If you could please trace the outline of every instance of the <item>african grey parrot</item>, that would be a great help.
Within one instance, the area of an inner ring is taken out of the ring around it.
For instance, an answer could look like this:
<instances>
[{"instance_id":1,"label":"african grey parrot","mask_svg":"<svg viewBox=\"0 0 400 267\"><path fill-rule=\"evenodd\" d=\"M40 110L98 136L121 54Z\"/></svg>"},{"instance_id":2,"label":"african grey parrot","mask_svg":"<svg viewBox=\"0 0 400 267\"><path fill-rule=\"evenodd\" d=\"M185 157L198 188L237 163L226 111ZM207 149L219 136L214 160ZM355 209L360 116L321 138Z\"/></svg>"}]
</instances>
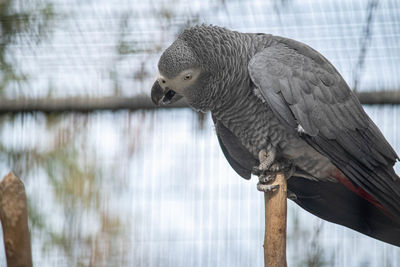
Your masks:
<instances>
[{"instance_id":1,"label":"african grey parrot","mask_svg":"<svg viewBox=\"0 0 400 267\"><path fill-rule=\"evenodd\" d=\"M268 34L242 33L215 26L200 25L184 30L177 39L162 55L158 63L159 75L152 88L151 97L155 104L168 104L184 97L189 105L199 112L211 111L218 139L223 152L229 163L240 176L250 179L252 173L259 176L258 190L273 190L268 183L278 171L286 171L289 176L288 188L294 201L306 210L328 221L343 225L380 240L400 247L400 179L392 168L399 158L377 127L367 115L356 97L339 73L329 61L311 47L293 40Z\"/></svg>"}]
</instances>

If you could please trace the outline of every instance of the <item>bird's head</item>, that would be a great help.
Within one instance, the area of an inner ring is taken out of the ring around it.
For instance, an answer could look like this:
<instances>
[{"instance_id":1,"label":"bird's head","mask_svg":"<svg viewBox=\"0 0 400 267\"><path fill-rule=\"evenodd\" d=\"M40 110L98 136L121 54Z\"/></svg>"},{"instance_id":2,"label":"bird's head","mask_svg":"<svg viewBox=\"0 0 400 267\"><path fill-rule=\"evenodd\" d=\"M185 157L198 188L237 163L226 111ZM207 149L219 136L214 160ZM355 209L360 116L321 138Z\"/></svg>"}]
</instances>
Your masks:
<instances>
[{"instance_id":1,"label":"bird's head","mask_svg":"<svg viewBox=\"0 0 400 267\"><path fill-rule=\"evenodd\" d=\"M172 45L165 50L160 59L158 65L158 69L159 71L157 79L154 84L151 91L151 97L153 102L158 105L163 104L170 104L175 102L183 97L194 109L202 111L209 110L207 102L209 102L211 89L209 88L210 82L210 73L203 61L199 59L199 57L192 46L191 46L185 41L178 38Z\"/></svg>"}]
</instances>

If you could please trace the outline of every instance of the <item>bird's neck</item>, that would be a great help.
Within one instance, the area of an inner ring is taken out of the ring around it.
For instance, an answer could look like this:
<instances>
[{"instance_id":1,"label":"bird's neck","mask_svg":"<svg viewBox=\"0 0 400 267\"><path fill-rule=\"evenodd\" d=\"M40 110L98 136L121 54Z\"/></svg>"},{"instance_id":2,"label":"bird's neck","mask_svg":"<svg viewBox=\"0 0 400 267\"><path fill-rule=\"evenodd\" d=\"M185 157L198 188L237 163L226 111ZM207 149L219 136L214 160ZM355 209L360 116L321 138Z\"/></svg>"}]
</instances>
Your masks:
<instances>
[{"instance_id":1,"label":"bird's neck","mask_svg":"<svg viewBox=\"0 0 400 267\"><path fill-rule=\"evenodd\" d=\"M247 103L246 101L254 96L254 85L251 80L249 73L248 66L251 59L254 55L269 45L271 41L271 35L247 34L242 34L237 36L238 41L233 44L230 44L230 53L227 53L223 56L219 57L218 62L218 67L216 71L217 77L213 83L216 88L211 92L215 92L215 96L212 98L216 101L212 105L211 111L214 112L227 109L232 110L233 106L238 111L246 107ZM221 47L219 50L224 50Z\"/></svg>"}]
</instances>

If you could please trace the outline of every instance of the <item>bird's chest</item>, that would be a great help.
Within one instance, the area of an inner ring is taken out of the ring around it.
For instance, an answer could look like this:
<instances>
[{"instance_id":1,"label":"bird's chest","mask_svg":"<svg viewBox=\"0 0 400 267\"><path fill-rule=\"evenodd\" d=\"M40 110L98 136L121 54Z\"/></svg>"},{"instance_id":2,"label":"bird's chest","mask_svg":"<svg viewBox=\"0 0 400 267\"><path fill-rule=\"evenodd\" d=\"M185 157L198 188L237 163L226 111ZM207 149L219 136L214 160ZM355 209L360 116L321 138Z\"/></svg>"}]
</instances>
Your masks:
<instances>
[{"instance_id":1,"label":"bird's chest","mask_svg":"<svg viewBox=\"0 0 400 267\"><path fill-rule=\"evenodd\" d=\"M226 114L221 118L221 122L239 139L242 144L254 157L258 159L258 154L261 149L269 149L273 146L278 148L285 144L289 139L289 134L284 126L279 121L265 103L263 103L255 96L251 96L241 103L236 103L237 106L227 110Z\"/></svg>"}]
</instances>

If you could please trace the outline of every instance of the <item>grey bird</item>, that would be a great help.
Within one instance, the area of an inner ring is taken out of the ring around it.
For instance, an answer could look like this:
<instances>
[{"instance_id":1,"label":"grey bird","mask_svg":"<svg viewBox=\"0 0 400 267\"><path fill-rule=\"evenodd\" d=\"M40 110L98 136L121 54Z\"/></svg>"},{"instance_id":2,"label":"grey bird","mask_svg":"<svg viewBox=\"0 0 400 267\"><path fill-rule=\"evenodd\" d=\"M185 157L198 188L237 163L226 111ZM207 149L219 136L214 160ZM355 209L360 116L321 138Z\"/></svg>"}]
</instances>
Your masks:
<instances>
[{"instance_id":1,"label":"grey bird","mask_svg":"<svg viewBox=\"0 0 400 267\"><path fill-rule=\"evenodd\" d=\"M211 112L220 145L225 156L234 170L245 179L250 179L252 173L259 176L258 189L263 191L274 190L269 184L277 172L286 171L290 198L303 208L325 220L345 226L390 244L400 246L400 180L393 168L398 156L377 127L364 111L358 99L332 64L318 52L301 42L268 34L242 33L215 26L200 25L184 30L162 55L158 63L159 75L152 88L151 97L155 104L170 104L183 97L191 107L198 111Z\"/></svg>"}]
</instances>

